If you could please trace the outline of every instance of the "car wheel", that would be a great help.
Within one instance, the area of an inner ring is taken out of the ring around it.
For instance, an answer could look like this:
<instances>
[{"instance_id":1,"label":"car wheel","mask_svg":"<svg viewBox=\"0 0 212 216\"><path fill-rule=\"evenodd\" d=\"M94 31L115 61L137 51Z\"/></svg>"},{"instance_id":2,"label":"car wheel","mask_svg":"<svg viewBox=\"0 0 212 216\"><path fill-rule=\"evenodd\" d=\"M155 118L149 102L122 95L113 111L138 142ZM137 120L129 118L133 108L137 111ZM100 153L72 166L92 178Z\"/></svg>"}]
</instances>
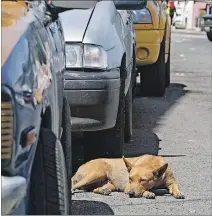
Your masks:
<instances>
[{"instance_id":1,"label":"car wheel","mask_svg":"<svg viewBox=\"0 0 212 216\"><path fill-rule=\"evenodd\" d=\"M34 161L31 173L30 190L29 215L69 215L69 203L68 190L67 173L65 159L62 146L54 134L51 130L42 128L40 134L39 141L37 147Z\"/></svg>"},{"instance_id":2,"label":"car wheel","mask_svg":"<svg viewBox=\"0 0 212 216\"><path fill-rule=\"evenodd\" d=\"M151 96L160 97L164 95L165 91L165 38L164 38L161 44L161 46L159 56L157 62L152 65L147 66L140 68L139 67L140 73L140 92L141 96Z\"/></svg>"},{"instance_id":3,"label":"car wheel","mask_svg":"<svg viewBox=\"0 0 212 216\"><path fill-rule=\"evenodd\" d=\"M63 149L65 157L66 165L67 169L68 183L68 189L70 205L69 204L70 210L69 208L69 213L71 213L71 202L72 196L71 187L71 183L70 179L72 178L72 149L71 130L71 120L70 122L71 114L70 107L68 102L66 98L64 97L63 101L63 105L62 122L62 127L63 129L62 133L61 142Z\"/></svg>"},{"instance_id":4,"label":"car wheel","mask_svg":"<svg viewBox=\"0 0 212 216\"><path fill-rule=\"evenodd\" d=\"M170 84L170 54L171 56L170 52L170 48L171 44L169 44L169 52L167 61L165 65L165 87L168 87Z\"/></svg>"},{"instance_id":5,"label":"car wheel","mask_svg":"<svg viewBox=\"0 0 212 216\"><path fill-rule=\"evenodd\" d=\"M121 79L120 93L119 100L119 105L116 122L115 126L113 128L99 131L91 132L85 132L84 134L86 142L84 144L84 157L85 161L88 161L92 159L103 157L111 158L122 157L123 153L124 139L124 124L125 110L124 112L125 106L125 98L124 94L125 84L125 79ZM123 68L120 69L123 70Z\"/></svg>"},{"instance_id":6,"label":"car wheel","mask_svg":"<svg viewBox=\"0 0 212 216\"><path fill-rule=\"evenodd\" d=\"M133 99L132 90L132 81L131 81L128 92L125 98L125 123L124 136L124 140L125 142L129 142L132 135L132 103Z\"/></svg>"},{"instance_id":7,"label":"car wheel","mask_svg":"<svg viewBox=\"0 0 212 216\"><path fill-rule=\"evenodd\" d=\"M212 42L212 31L208 32L207 33L208 40Z\"/></svg>"}]
</instances>

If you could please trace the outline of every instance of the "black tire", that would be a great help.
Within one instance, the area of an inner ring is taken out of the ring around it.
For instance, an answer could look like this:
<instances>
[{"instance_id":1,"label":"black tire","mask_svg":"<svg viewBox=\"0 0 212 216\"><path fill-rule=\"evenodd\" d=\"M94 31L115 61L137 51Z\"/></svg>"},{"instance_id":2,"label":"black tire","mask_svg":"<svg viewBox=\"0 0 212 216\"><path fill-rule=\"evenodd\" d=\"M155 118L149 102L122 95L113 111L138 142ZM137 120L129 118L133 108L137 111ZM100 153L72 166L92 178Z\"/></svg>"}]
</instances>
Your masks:
<instances>
[{"instance_id":1,"label":"black tire","mask_svg":"<svg viewBox=\"0 0 212 216\"><path fill-rule=\"evenodd\" d=\"M113 158L122 157L123 153L124 139L124 120L125 98L124 94L125 84L125 79L121 78L121 83L119 101L119 105L117 117L115 126L113 128L105 130L92 132L85 132L84 136L85 136L86 143L84 145L84 155L85 161L89 161L89 160L102 157ZM122 66L121 70L126 70Z\"/></svg>"},{"instance_id":2,"label":"black tire","mask_svg":"<svg viewBox=\"0 0 212 216\"><path fill-rule=\"evenodd\" d=\"M71 215L71 204L72 196L71 187L72 169L72 149L71 130L71 120L70 122L71 114L70 107L68 102L66 98L64 97L63 101L63 105L62 122L62 126L63 130L62 133L61 142L63 149L65 157L67 172L68 180L68 184L69 202L69 212Z\"/></svg>"},{"instance_id":3,"label":"black tire","mask_svg":"<svg viewBox=\"0 0 212 216\"><path fill-rule=\"evenodd\" d=\"M212 31L208 32L207 31L207 36L208 40L212 42Z\"/></svg>"},{"instance_id":4,"label":"black tire","mask_svg":"<svg viewBox=\"0 0 212 216\"><path fill-rule=\"evenodd\" d=\"M160 97L164 95L165 91L165 35L164 38L161 44L161 46L159 56L157 62L152 65L147 66L140 68L140 95L143 96L151 96Z\"/></svg>"},{"instance_id":5,"label":"black tire","mask_svg":"<svg viewBox=\"0 0 212 216\"><path fill-rule=\"evenodd\" d=\"M129 142L132 135L132 103L133 99L132 88L132 81L131 81L128 92L125 98L125 123L124 136L124 140L125 142Z\"/></svg>"},{"instance_id":6,"label":"black tire","mask_svg":"<svg viewBox=\"0 0 212 216\"><path fill-rule=\"evenodd\" d=\"M67 176L66 166L65 159L62 146L54 134L51 130L42 128L40 132L39 140L31 173L30 190L29 215L69 215L69 204Z\"/></svg>"},{"instance_id":7,"label":"black tire","mask_svg":"<svg viewBox=\"0 0 212 216\"><path fill-rule=\"evenodd\" d=\"M165 65L165 87L168 87L170 84L170 58L171 52L170 54L171 48L170 50L171 43L169 43L169 52L167 61Z\"/></svg>"}]
</instances>

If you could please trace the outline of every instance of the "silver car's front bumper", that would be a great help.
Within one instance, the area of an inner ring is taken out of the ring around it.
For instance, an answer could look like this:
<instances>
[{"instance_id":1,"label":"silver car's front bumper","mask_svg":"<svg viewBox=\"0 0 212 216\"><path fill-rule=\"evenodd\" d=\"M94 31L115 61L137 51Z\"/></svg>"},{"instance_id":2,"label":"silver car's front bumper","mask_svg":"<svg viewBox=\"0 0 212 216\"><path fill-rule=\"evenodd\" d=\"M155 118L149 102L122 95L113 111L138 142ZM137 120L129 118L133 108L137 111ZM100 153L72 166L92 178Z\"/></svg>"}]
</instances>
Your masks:
<instances>
[{"instance_id":1,"label":"silver car's front bumper","mask_svg":"<svg viewBox=\"0 0 212 216\"><path fill-rule=\"evenodd\" d=\"M1 188L2 186L1 195L1 201L2 215L10 214L20 203L24 197L26 193L26 179L22 177L18 176L12 177L1 176Z\"/></svg>"}]
</instances>

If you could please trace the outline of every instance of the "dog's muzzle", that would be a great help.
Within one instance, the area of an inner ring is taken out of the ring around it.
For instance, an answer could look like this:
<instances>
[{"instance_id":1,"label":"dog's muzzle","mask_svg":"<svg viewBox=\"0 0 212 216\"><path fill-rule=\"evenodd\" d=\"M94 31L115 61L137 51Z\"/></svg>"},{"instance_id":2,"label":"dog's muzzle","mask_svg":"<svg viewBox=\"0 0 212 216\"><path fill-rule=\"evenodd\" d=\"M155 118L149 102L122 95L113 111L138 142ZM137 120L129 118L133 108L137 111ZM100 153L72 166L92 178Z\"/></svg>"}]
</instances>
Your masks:
<instances>
[{"instance_id":1,"label":"dog's muzzle","mask_svg":"<svg viewBox=\"0 0 212 216\"><path fill-rule=\"evenodd\" d=\"M135 196L135 191L131 190L128 192L130 198L136 197Z\"/></svg>"}]
</instances>

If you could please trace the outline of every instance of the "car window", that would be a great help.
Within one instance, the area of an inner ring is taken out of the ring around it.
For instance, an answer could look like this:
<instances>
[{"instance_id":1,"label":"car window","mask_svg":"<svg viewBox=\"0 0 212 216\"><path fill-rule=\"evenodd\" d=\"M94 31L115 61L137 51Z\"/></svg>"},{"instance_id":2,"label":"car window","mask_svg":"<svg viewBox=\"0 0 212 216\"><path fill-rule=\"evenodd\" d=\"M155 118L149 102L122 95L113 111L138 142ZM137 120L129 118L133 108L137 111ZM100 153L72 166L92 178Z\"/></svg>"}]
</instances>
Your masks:
<instances>
[{"instance_id":1,"label":"car window","mask_svg":"<svg viewBox=\"0 0 212 216\"><path fill-rule=\"evenodd\" d=\"M144 20L144 16L146 12L147 11L141 10L134 10L133 9L132 14L133 23L139 23L140 21L141 19L142 21L142 17Z\"/></svg>"}]
</instances>

